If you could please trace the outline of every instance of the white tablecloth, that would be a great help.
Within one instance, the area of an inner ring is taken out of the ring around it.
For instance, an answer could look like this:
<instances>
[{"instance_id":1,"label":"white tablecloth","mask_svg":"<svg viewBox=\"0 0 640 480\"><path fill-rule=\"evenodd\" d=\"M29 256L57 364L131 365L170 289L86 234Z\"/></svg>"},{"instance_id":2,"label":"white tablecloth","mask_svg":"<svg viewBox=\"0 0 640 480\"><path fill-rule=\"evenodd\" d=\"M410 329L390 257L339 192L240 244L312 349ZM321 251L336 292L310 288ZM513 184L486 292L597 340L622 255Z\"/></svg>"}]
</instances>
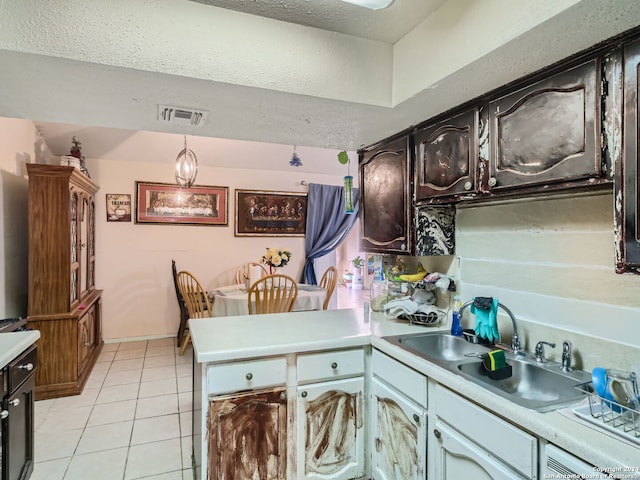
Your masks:
<instances>
[{"instance_id":1,"label":"white tablecloth","mask_svg":"<svg viewBox=\"0 0 640 480\"><path fill-rule=\"evenodd\" d=\"M242 285L233 285L219 288L208 292L210 300L212 301L213 317L248 315L248 296L246 288ZM326 290L318 286L298 284L298 294L292 311L298 311L321 310L326 296Z\"/></svg>"}]
</instances>

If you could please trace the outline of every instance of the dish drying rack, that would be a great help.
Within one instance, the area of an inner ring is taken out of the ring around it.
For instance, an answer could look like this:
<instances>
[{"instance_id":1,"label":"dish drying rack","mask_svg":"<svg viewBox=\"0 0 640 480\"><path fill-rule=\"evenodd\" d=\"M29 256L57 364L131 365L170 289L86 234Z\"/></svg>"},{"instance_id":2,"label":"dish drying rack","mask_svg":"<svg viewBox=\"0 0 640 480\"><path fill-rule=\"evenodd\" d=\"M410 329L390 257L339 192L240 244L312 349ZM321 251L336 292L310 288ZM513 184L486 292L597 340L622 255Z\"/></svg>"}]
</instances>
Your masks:
<instances>
[{"instance_id":1,"label":"dish drying rack","mask_svg":"<svg viewBox=\"0 0 640 480\"><path fill-rule=\"evenodd\" d=\"M640 411L624 406L612 400L605 400L597 394L591 381L575 385L576 389L588 395L589 402L588 407L586 406L573 409L574 413L579 416L614 433L629 439L636 443L640 443Z\"/></svg>"},{"instance_id":2,"label":"dish drying rack","mask_svg":"<svg viewBox=\"0 0 640 480\"><path fill-rule=\"evenodd\" d=\"M440 310L437 312L406 314L399 315L397 318L404 320L408 320L410 324L414 324L431 327L437 327L442 325L446 317L447 312Z\"/></svg>"}]
</instances>

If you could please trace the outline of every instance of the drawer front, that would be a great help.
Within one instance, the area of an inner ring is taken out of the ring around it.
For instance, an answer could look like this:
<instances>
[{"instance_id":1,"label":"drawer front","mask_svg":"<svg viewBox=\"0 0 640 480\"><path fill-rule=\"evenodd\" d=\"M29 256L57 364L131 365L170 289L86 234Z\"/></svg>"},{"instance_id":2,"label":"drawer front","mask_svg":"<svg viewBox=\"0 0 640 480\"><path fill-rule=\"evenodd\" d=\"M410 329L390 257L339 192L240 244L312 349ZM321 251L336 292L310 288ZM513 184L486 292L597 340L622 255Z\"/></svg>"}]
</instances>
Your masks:
<instances>
[{"instance_id":1,"label":"drawer front","mask_svg":"<svg viewBox=\"0 0 640 480\"><path fill-rule=\"evenodd\" d=\"M491 454L500 458L507 464L528 478L534 478L537 466L537 442L536 438L438 384L436 392L437 412L438 417L450 425Z\"/></svg>"},{"instance_id":2,"label":"drawer front","mask_svg":"<svg viewBox=\"0 0 640 480\"><path fill-rule=\"evenodd\" d=\"M275 358L270 359L210 365L207 369L207 394L212 395L247 390L252 390L271 386L284 385L286 381L286 358Z\"/></svg>"},{"instance_id":3,"label":"drawer front","mask_svg":"<svg viewBox=\"0 0 640 480\"><path fill-rule=\"evenodd\" d=\"M8 388L9 392L15 391L30 375L34 373L37 366L37 349L35 345L33 345L10 363L8 366Z\"/></svg>"},{"instance_id":4,"label":"drawer front","mask_svg":"<svg viewBox=\"0 0 640 480\"><path fill-rule=\"evenodd\" d=\"M352 349L348 350L339 350L328 352L313 354L299 355L297 358L297 368L298 384L357 376L364 374L364 351L361 349Z\"/></svg>"},{"instance_id":5,"label":"drawer front","mask_svg":"<svg viewBox=\"0 0 640 480\"><path fill-rule=\"evenodd\" d=\"M415 401L419 406L427 407L427 379L426 377L394 359L382 353L377 350L373 350L372 359L372 367L373 375L381 379L389 385Z\"/></svg>"}]
</instances>

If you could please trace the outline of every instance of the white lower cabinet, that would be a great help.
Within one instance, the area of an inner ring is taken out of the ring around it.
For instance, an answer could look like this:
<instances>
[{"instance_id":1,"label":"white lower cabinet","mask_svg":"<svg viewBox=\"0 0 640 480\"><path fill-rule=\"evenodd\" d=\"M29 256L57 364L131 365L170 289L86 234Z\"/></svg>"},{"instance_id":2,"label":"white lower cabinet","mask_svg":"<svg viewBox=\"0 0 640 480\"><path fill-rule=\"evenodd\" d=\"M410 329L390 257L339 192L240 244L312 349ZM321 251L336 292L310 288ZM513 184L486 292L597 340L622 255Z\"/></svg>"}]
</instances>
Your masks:
<instances>
[{"instance_id":1,"label":"white lower cabinet","mask_svg":"<svg viewBox=\"0 0 640 480\"><path fill-rule=\"evenodd\" d=\"M422 480L426 478L427 466L427 378L415 371L374 349L372 356L372 366L373 378L371 383L370 410L371 433L370 438L371 466L372 478L376 480Z\"/></svg>"},{"instance_id":2,"label":"white lower cabinet","mask_svg":"<svg viewBox=\"0 0 640 480\"><path fill-rule=\"evenodd\" d=\"M297 479L319 479L344 480L364 477L365 463L365 455L364 451L366 418L364 377L360 377L313 384L298 387L296 408L297 468Z\"/></svg>"},{"instance_id":3,"label":"white lower cabinet","mask_svg":"<svg viewBox=\"0 0 640 480\"><path fill-rule=\"evenodd\" d=\"M537 461L538 453L537 438L506 422L478 406L437 384L436 391L435 407L438 419L435 424L430 435L430 458L434 465L435 478L439 480L457 480L461 478L471 478L481 480L537 479Z\"/></svg>"}]
</instances>

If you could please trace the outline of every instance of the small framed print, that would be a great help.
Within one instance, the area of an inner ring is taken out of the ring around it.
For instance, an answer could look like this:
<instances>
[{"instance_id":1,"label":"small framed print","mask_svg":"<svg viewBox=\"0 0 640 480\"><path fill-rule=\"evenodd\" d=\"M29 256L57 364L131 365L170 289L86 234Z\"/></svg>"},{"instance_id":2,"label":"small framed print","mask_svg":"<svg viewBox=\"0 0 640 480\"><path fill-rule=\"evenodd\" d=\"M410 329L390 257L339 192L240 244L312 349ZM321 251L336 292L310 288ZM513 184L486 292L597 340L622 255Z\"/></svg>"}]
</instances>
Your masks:
<instances>
[{"instance_id":1,"label":"small framed print","mask_svg":"<svg viewBox=\"0 0 640 480\"><path fill-rule=\"evenodd\" d=\"M131 222L131 194L106 194L106 213L108 222Z\"/></svg>"}]
</instances>

